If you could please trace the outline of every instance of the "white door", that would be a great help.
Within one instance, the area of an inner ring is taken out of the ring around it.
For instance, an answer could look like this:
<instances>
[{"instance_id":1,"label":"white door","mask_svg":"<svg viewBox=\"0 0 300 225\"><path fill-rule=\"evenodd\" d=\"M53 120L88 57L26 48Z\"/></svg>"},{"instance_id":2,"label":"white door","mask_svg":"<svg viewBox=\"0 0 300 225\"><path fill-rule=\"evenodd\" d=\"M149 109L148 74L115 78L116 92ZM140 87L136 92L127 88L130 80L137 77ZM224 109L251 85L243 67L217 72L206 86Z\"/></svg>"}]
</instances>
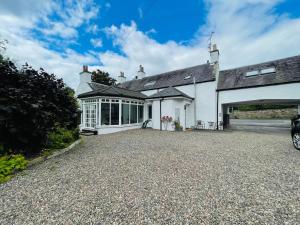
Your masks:
<instances>
[{"instance_id":1,"label":"white door","mask_svg":"<svg viewBox=\"0 0 300 225\"><path fill-rule=\"evenodd\" d=\"M84 112L85 124L85 128L95 128L96 126L96 104L87 104L86 103Z\"/></svg>"}]
</instances>

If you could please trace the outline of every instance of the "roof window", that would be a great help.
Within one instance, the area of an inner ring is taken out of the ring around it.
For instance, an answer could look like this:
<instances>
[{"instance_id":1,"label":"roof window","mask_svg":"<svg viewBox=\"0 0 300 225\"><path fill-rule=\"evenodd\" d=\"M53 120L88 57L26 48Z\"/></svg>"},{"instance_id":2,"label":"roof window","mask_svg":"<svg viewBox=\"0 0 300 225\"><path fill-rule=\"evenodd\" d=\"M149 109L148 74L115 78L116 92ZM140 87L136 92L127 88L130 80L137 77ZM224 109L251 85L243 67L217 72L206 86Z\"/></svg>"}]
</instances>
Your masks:
<instances>
[{"instance_id":1,"label":"roof window","mask_svg":"<svg viewBox=\"0 0 300 225\"><path fill-rule=\"evenodd\" d=\"M253 71L248 71L246 74L246 76L254 76L259 75L259 71L257 70Z\"/></svg>"},{"instance_id":2,"label":"roof window","mask_svg":"<svg viewBox=\"0 0 300 225\"><path fill-rule=\"evenodd\" d=\"M152 81L147 83L143 86L151 86L155 84L156 82L157 81Z\"/></svg>"},{"instance_id":3,"label":"roof window","mask_svg":"<svg viewBox=\"0 0 300 225\"><path fill-rule=\"evenodd\" d=\"M275 73L276 71L275 67L269 67L271 68L263 69L261 70L261 74L264 74Z\"/></svg>"},{"instance_id":4,"label":"roof window","mask_svg":"<svg viewBox=\"0 0 300 225\"><path fill-rule=\"evenodd\" d=\"M188 75L184 77L184 80L190 79L191 77L191 75Z\"/></svg>"}]
</instances>

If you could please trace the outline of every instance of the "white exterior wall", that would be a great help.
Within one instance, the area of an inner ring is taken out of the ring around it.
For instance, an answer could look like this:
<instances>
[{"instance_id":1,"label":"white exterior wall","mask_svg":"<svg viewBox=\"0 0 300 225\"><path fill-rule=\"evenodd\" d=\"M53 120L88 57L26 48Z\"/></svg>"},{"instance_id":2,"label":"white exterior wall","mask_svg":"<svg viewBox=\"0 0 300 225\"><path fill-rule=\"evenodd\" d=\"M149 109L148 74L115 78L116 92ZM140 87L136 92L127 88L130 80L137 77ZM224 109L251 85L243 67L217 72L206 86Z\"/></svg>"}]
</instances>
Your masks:
<instances>
[{"instance_id":1,"label":"white exterior wall","mask_svg":"<svg viewBox=\"0 0 300 225\"><path fill-rule=\"evenodd\" d=\"M194 85L189 85L176 87L177 89L194 98L194 103L190 106L192 112L189 113L190 117L188 119L187 124L191 124L191 126L195 125L194 116L194 108L193 108L196 102L196 120L201 120L205 122L206 126L208 126L208 122L216 122L216 92L215 87L216 89L216 83L214 82L206 82L204 83L200 83L196 84L196 98L195 96L195 92Z\"/></svg>"},{"instance_id":2,"label":"white exterior wall","mask_svg":"<svg viewBox=\"0 0 300 225\"><path fill-rule=\"evenodd\" d=\"M300 83L289 83L291 84L286 84L269 86L250 88L231 90L219 91L219 120L222 121L222 105L226 104L244 102L250 101L269 100L300 100Z\"/></svg>"},{"instance_id":3,"label":"white exterior wall","mask_svg":"<svg viewBox=\"0 0 300 225\"><path fill-rule=\"evenodd\" d=\"M92 82L91 81L91 73L87 72L81 72L80 75L80 82L75 92L75 95L78 96L80 94L92 91L92 90L88 83Z\"/></svg>"}]
</instances>

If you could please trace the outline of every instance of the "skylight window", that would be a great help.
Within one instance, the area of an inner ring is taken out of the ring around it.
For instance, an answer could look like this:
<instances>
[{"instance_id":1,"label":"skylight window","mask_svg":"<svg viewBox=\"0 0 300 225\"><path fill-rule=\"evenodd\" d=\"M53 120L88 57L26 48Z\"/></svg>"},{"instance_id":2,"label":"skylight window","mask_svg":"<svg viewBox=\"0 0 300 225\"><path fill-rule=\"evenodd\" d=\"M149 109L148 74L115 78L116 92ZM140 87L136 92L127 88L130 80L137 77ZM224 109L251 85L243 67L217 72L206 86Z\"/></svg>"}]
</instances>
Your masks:
<instances>
[{"instance_id":1,"label":"skylight window","mask_svg":"<svg viewBox=\"0 0 300 225\"><path fill-rule=\"evenodd\" d=\"M151 86L155 84L156 82L157 81L152 81L147 83L143 86Z\"/></svg>"},{"instance_id":2,"label":"skylight window","mask_svg":"<svg viewBox=\"0 0 300 225\"><path fill-rule=\"evenodd\" d=\"M261 70L261 74L275 73L276 71L277 70L273 67L265 69L263 69Z\"/></svg>"},{"instance_id":3,"label":"skylight window","mask_svg":"<svg viewBox=\"0 0 300 225\"><path fill-rule=\"evenodd\" d=\"M188 75L184 77L184 80L190 79L191 77L191 75Z\"/></svg>"},{"instance_id":4,"label":"skylight window","mask_svg":"<svg viewBox=\"0 0 300 225\"><path fill-rule=\"evenodd\" d=\"M257 70L253 71L250 71L246 73L246 76L254 76L259 75L259 71Z\"/></svg>"}]
</instances>

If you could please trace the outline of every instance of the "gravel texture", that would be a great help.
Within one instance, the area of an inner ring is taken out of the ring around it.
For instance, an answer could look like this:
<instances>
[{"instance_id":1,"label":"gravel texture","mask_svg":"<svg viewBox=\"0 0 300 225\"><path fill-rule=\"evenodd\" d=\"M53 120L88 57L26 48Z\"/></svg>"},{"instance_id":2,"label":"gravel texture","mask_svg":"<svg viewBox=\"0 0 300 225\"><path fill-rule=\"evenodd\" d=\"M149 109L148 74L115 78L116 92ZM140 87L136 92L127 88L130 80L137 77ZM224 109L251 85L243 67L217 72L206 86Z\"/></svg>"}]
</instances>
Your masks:
<instances>
[{"instance_id":1,"label":"gravel texture","mask_svg":"<svg viewBox=\"0 0 300 225\"><path fill-rule=\"evenodd\" d=\"M8 183L0 185L0 224L146 224L294 224L300 224L300 152L293 148L290 136L283 134L263 134L247 132L164 132L149 130L132 130L124 132L106 135L84 137L84 142L66 154L49 160L19 174Z\"/></svg>"}]
</instances>

